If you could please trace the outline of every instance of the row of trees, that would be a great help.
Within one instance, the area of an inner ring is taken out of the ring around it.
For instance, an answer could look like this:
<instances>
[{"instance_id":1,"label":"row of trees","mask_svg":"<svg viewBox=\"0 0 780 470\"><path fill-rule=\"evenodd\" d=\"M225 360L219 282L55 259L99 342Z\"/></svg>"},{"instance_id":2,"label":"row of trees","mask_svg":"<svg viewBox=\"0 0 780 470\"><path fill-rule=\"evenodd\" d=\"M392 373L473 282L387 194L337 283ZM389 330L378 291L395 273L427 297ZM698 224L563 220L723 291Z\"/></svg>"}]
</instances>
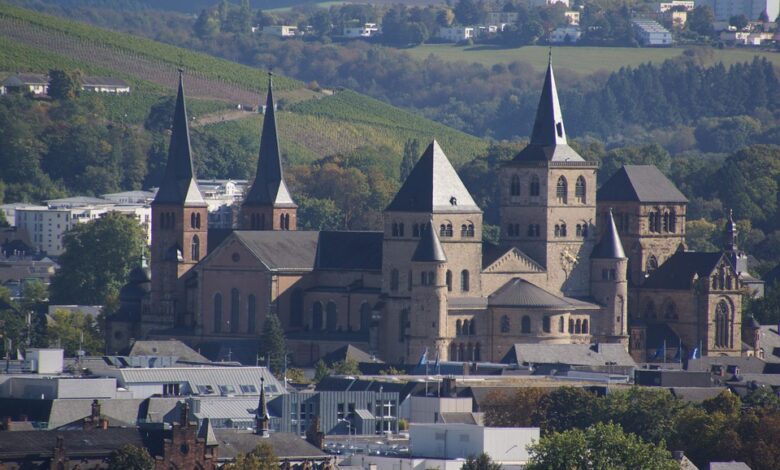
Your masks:
<instances>
[{"instance_id":1,"label":"row of trees","mask_svg":"<svg viewBox=\"0 0 780 470\"><path fill-rule=\"evenodd\" d=\"M756 470L772 469L780 457L775 443L780 437L780 401L770 388L759 388L750 391L743 400L728 390L699 404L681 401L665 389L632 388L613 391L603 397L581 388L562 387L554 389L523 388L491 394L483 407L487 426L540 426L544 437L532 452L535 468L668 468L669 454L665 449L680 450L700 468L713 461L743 461ZM596 462L605 462L603 466L582 464L583 458ZM607 465L613 459L624 462L615 466ZM644 459L652 465L641 465ZM628 447L613 445L622 442ZM539 462L545 462L547 466L539 466Z\"/></svg>"}]
</instances>

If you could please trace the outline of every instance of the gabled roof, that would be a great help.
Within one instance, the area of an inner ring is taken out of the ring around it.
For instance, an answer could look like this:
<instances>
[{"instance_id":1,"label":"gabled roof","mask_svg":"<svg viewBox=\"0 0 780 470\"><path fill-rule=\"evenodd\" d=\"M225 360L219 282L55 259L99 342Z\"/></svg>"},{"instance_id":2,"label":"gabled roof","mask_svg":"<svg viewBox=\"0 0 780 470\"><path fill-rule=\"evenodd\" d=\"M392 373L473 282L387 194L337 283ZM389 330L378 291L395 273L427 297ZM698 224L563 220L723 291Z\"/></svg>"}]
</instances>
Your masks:
<instances>
[{"instance_id":1,"label":"gabled roof","mask_svg":"<svg viewBox=\"0 0 780 470\"><path fill-rule=\"evenodd\" d=\"M433 228L431 223L425 225L422 235L414 252L412 257L412 261L417 262L431 262L442 263L447 261L447 258L445 254L435 230Z\"/></svg>"},{"instance_id":2,"label":"gabled roof","mask_svg":"<svg viewBox=\"0 0 780 470\"><path fill-rule=\"evenodd\" d=\"M600 241L594 248L591 255L591 259L625 259L626 257L613 217L611 208L608 213L608 218L605 230Z\"/></svg>"},{"instance_id":3,"label":"gabled roof","mask_svg":"<svg viewBox=\"0 0 780 470\"><path fill-rule=\"evenodd\" d=\"M358 363L383 363L383 361L379 360L372 355L350 344L348 344L337 349L323 356L322 359L325 363L330 366L339 361L352 360Z\"/></svg>"},{"instance_id":4,"label":"gabled roof","mask_svg":"<svg viewBox=\"0 0 780 470\"><path fill-rule=\"evenodd\" d=\"M49 81L48 76L44 74L24 73L19 73L8 76L3 82L3 85L13 87L27 85L47 85Z\"/></svg>"},{"instance_id":5,"label":"gabled roof","mask_svg":"<svg viewBox=\"0 0 780 470\"><path fill-rule=\"evenodd\" d=\"M95 76L86 76L81 78L81 82L82 86L96 86L119 87L129 87L129 84L125 80L118 78L113 77Z\"/></svg>"},{"instance_id":6,"label":"gabled roof","mask_svg":"<svg viewBox=\"0 0 780 470\"><path fill-rule=\"evenodd\" d=\"M233 461L238 455L251 452L260 443L268 443L273 449L275 455L279 460L292 459L300 459L329 460L330 456L297 435L290 433L271 432L267 437L260 436L250 431L234 429L214 429L214 435L219 444L218 460L223 461Z\"/></svg>"},{"instance_id":7,"label":"gabled roof","mask_svg":"<svg viewBox=\"0 0 780 470\"><path fill-rule=\"evenodd\" d=\"M207 363L211 362L209 360L179 340L171 339L167 340L139 340L135 341L128 354L130 356L170 356L177 357L178 361Z\"/></svg>"},{"instance_id":8,"label":"gabled roof","mask_svg":"<svg viewBox=\"0 0 780 470\"><path fill-rule=\"evenodd\" d=\"M585 162L582 157L568 145L554 77L552 63L550 59L548 66L529 144L515 157L514 161L534 161Z\"/></svg>"},{"instance_id":9,"label":"gabled roof","mask_svg":"<svg viewBox=\"0 0 780 470\"><path fill-rule=\"evenodd\" d=\"M576 299L555 295L521 278L514 278L506 283L493 294L489 298L489 306L504 307L547 308L558 309L598 308L597 306Z\"/></svg>"},{"instance_id":10,"label":"gabled roof","mask_svg":"<svg viewBox=\"0 0 780 470\"><path fill-rule=\"evenodd\" d=\"M383 232L363 231L320 231L318 240L315 269L328 270L381 270L382 264L383 242Z\"/></svg>"},{"instance_id":11,"label":"gabled roof","mask_svg":"<svg viewBox=\"0 0 780 470\"><path fill-rule=\"evenodd\" d=\"M596 193L598 202L609 201L623 201L653 203L688 203L687 199L665 175L653 165L625 165L607 180Z\"/></svg>"},{"instance_id":12,"label":"gabled roof","mask_svg":"<svg viewBox=\"0 0 780 470\"><path fill-rule=\"evenodd\" d=\"M659 289L690 289L695 276L700 278L709 276L724 256L722 252L677 252L657 269L651 273L642 285L642 288Z\"/></svg>"},{"instance_id":13,"label":"gabled roof","mask_svg":"<svg viewBox=\"0 0 780 470\"><path fill-rule=\"evenodd\" d=\"M442 212L481 212L463 183L436 140L433 140L421 157L386 210L397 212L423 212L427 213Z\"/></svg>"},{"instance_id":14,"label":"gabled roof","mask_svg":"<svg viewBox=\"0 0 780 470\"><path fill-rule=\"evenodd\" d=\"M152 204L169 204L193 206L205 206L206 204L198 188L193 167L192 155L185 99L183 87L183 78L180 72L178 90L173 120L173 124L167 161L164 175L162 181Z\"/></svg>"},{"instance_id":15,"label":"gabled roof","mask_svg":"<svg viewBox=\"0 0 780 470\"><path fill-rule=\"evenodd\" d=\"M273 92L271 75L269 72L268 90L256 173L254 181L245 198L244 205L269 205L277 207L297 207L292 199L283 177L280 149L277 126L275 116L275 103L273 97Z\"/></svg>"},{"instance_id":16,"label":"gabled roof","mask_svg":"<svg viewBox=\"0 0 780 470\"><path fill-rule=\"evenodd\" d=\"M317 231L234 231L230 237L234 237L241 241L269 270L314 270L319 236Z\"/></svg>"},{"instance_id":17,"label":"gabled roof","mask_svg":"<svg viewBox=\"0 0 780 470\"><path fill-rule=\"evenodd\" d=\"M602 366L610 362L618 366L636 366L635 362L628 353L624 345L620 344L598 343L594 344L515 344L510 351L505 359L514 361L519 364L561 364L591 366Z\"/></svg>"},{"instance_id":18,"label":"gabled roof","mask_svg":"<svg viewBox=\"0 0 780 470\"><path fill-rule=\"evenodd\" d=\"M499 269L503 262L513 257L520 261L524 265L527 272L544 272L545 268L538 263L520 249L514 246L509 247L492 244L488 242L483 242L483 271L500 272L506 272Z\"/></svg>"},{"instance_id":19,"label":"gabled roof","mask_svg":"<svg viewBox=\"0 0 780 470\"><path fill-rule=\"evenodd\" d=\"M2 438L0 438L0 459L23 460L26 455L32 459L52 457L59 436L63 439L63 446L66 450L68 455L72 459L82 456L102 456L106 457L112 452L127 444L139 447L144 447L143 433L135 428L110 428L108 429L97 429L86 431L30 431L2 432Z\"/></svg>"}]
</instances>

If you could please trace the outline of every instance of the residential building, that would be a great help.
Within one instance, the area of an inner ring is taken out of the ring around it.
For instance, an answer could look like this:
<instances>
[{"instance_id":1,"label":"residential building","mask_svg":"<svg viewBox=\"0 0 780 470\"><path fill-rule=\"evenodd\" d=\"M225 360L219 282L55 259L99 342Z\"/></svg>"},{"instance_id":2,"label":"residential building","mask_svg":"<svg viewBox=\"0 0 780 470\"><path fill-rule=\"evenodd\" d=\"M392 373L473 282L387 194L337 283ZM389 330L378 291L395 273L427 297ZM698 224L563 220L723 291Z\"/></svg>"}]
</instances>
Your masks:
<instances>
[{"instance_id":1,"label":"residential building","mask_svg":"<svg viewBox=\"0 0 780 470\"><path fill-rule=\"evenodd\" d=\"M528 445L539 440L541 431L537 428L496 428L473 425L455 424L411 424L410 429L410 451L412 456L427 457L450 460L461 459L485 453L491 456L492 460L504 466L514 466L526 464L530 456L527 449Z\"/></svg>"},{"instance_id":2,"label":"residential building","mask_svg":"<svg viewBox=\"0 0 780 470\"><path fill-rule=\"evenodd\" d=\"M30 93L37 96L43 96L47 94L48 90L48 84L49 80L47 76L43 74L27 73L17 73L8 76L4 79L0 88L0 94L15 93Z\"/></svg>"},{"instance_id":3,"label":"residential building","mask_svg":"<svg viewBox=\"0 0 780 470\"><path fill-rule=\"evenodd\" d=\"M271 26L264 26L262 29L262 33L279 37L292 37L296 36L300 34L298 30L297 26L283 25L273 25Z\"/></svg>"},{"instance_id":4,"label":"residential building","mask_svg":"<svg viewBox=\"0 0 780 470\"><path fill-rule=\"evenodd\" d=\"M579 26L580 24L580 18L581 16L579 11L569 10L568 10L564 12L564 14L568 24L572 26Z\"/></svg>"},{"instance_id":5,"label":"residential building","mask_svg":"<svg viewBox=\"0 0 780 470\"><path fill-rule=\"evenodd\" d=\"M125 81L121 79L112 77L92 76L85 76L80 79L81 89L84 91L98 93L108 93L121 94L130 93L131 89L129 84Z\"/></svg>"},{"instance_id":6,"label":"residential building","mask_svg":"<svg viewBox=\"0 0 780 470\"><path fill-rule=\"evenodd\" d=\"M657 22L652 20L642 19L634 19L632 22L637 39L642 46L671 46L673 42L671 33Z\"/></svg>"},{"instance_id":7,"label":"residential building","mask_svg":"<svg viewBox=\"0 0 780 470\"><path fill-rule=\"evenodd\" d=\"M564 5L568 8L570 4L569 0L530 0L528 4L532 7L538 7L551 6L559 3Z\"/></svg>"},{"instance_id":8,"label":"residential building","mask_svg":"<svg viewBox=\"0 0 780 470\"><path fill-rule=\"evenodd\" d=\"M356 26L344 27L343 32L343 36L349 38L368 38L373 37L379 33L380 29L376 23L366 23L362 26Z\"/></svg>"},{"instance_id":9,"label":"residential building","mask_svg":"<svg viewBox=\"0 0 780 470\"><path fill-rule=\"evenodd\" d=\"M657 13L665 13L672 10L677 10L692 11L695 7L695 2L692 0L674 0L667 2L662 2L658 3L656 10Z\"/></svg>"},{"instance_id":10,"label":"residential building","mask_svg":"<svg viewBox=\"0 0 780 470\"><path fill-rule=\"evenodd\" d=\"M577 26L569 26L567 27L559 27L552 31L549 36L549 42L556 44L572 44L578 42L582 34L580 28Z\"/></svg>"},{"instance_id":11,"label":"residential building","mask_svg":"<svg viewBox=\"0 0 780 470\"><path fill-rule=\"evenodd\" d=\"M141 204L146 205L150 204L154 197L154 192L138 190L139 191L127 191L115 193L102 194L100 198L113 203L122 205L135 204Z\"/></svg>"},{"instance_id":12,"label":"residential building","mask_svg":"<svg viewBox=\"0 0 780 470\"><path fill-rule=\"evenodd\" d=\"M436 37L445 41L458 43L466 40L476 38L475 27L471 26L454 26L450 27L440 28Z\"/></svg>"},{"instance_id":13,"label":"residential building","mask_svg":"<svg viewBox=\"0 0 780 470\"><path fill-rule=\"evenodd\" d=\"M749 20L753 21L758 20L762 13L766 13L768 19L771 21L775 20L780 12L780 4L775 0L695 0L696 7L703 5L709 6L713 10L714 16L716 21L727 21L734 16L744 15Z\"/></svg>"},{"instance_id":14,"label":"residential building","mask_svg":"<svg viewBox=\"0 0 780 470\"><path fill-rule=\"evenodd\" d=\"M487 23L492 25L513 24L517 23L519 13L515 11L491 11L487 13Z\"/></svg>"}]
</instances>

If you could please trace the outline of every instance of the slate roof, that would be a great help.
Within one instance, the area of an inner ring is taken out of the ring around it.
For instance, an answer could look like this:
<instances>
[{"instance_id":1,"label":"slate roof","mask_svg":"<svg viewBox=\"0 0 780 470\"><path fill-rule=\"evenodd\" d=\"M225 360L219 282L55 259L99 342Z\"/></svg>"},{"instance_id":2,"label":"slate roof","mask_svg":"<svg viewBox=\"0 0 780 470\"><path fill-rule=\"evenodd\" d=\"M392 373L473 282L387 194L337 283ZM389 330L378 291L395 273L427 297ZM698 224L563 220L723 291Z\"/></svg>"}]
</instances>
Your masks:
<instances>
[{"instance_id":1,"label":"slate roof","mask_svg":"<svg viewBox=\"0 0 780 470\"><path fill-rule=\"evenodd\" d=\"M112 87L121 87L119 88L129 87L129 84L125 80L118 78L114 77L96 76L85 76L80 79L81 84L84 86L90 86L97 87L101 86Z\"/></svg>"},{"instance_id":2,"label":"slate roof","mask_svg":"<svg viewBox=\"0 0 780 470\"><path fill-rule=\"evenodd\" d=\"M502 362L507 363L507 361L514 362L518 364L561 364L591 366L602 366L609 362L614 362L616 366L636 367L635 363L622 344L598 343L596 344L515 344Z\"/></svg>"},{"instance_id":3,"label":"slate roof","mask_svg":"<svg viewBox=\"0 0 780 470\"><path fill-rule=\"evenodd\" d=\"M572 298L555 295L521 278L515 278L510 280L489 297L488 304L492 307L514 307L537 308L560 309L597 308L598 306Z\"/></svg>"},{"instance_id":4,"label":"slate roof","mask_svg":"<svg viewBox=\"0 0 780 470\"><path fill-rule=\"evenodd\" d=\"M765 352L765 361L776 363L780 362L780 334L778 334L778 325L761 325L760 330L761 346Z\"/></svg>"},{"instance_id":5,"label":"slate roof","mask_svg":"<svg viewBox=\"0 0 780 470\"><path fill-rule=\"evenodd\" d=\"M540 161L569 162L586 162L583 158L568 145L551 61L548 65L529 144L515 157L513 161Z\"/></svg>"},{"instance_id":6,"label":"slate roof","mask_svg":"<svg viewBox=\"0 0 780 470\"><path fill-rule=\"evenodd\" d=\"M434 140L427 148L386 210L391 212L462 213L481 212L463 183L436 140Z\"/></svg>"},{"instance_id":7,"label":"slate roof","mask_svg":"<svg viewBox=\"0 0 780 470\"><path fill-rule=\"evenodd\" d=\"M762 374L765 372L766 362L756 357L706 356L699 357L701 358L689 360L687 366L687 371L711 371L712 365L721 365L726 367L735 366L739 368L741 374Z\"/></svg>"},{"instance_id":8,"label":"slate roof","mask_svg":"<svg viewBox=\"0 0 780 470\"><path fill-rule=\"evenodd\" d=\"M320 232L312 231L234 231L232 235L238 238L269 270L293 270L308 271L314 269Z\"/></svg>"},{"instance_id":9,"label":"slate roof","mask_svg":"<svg viewBox=\"0 0 780 470\"><path fill-rule=\"evenodd\" d=\"M447 261L447 259L436 232L429 223L425 227L412 257L412 261L417 262L431 262L442 263Z\"/></svg>"},{"instance_id":10,"label":"slate roof","mask_svg":"<svg viewBox=\"0 0 780 470\"><path fill-rule=\"evenodd\" d=\"M626 256L613 217L611 209L608 213L609 217L603 234L600 240L593 250L591 256L592 259L624 259Z\"/></svg>"},{"instance_id":11,"label":"slate roof","mask_svg":"<svg viewBox=\"0 0 780 470\"><path fill-rule=\"evenodd\" d=\"M121 385L152 383L190 383L193 390L197 390L197 385L211 385L216 395L220 393L218 385L233 385L236 394L241 394L239 385L254 385L259 388L262 377L265 381L266 387L275 387L273 394L284 393L284 386L264 367L228 367L209 366L205 367L185 367L151 368L147 369L135 368L119 369L116 373Z\"/></svg>"},{"instance_id":12,"label":"slate roof","mask_svg":"<svg viewBox=\"0 0 780 470\"><path fill-rule=\"evenodd\" d=\"M732 462L711 462L709 465L709 470L752 470L746 463L742 462L730 461Z\"/></svg>"},{"instance_id":13,"label":"slate roof","mask_svg":"<svg viewBox=\"0 0 780 470\"><path fill-rule=\"evenodd\" d=\"M44 74L24 73L19 73L8 76L3 82L3 85L12 87L26 85L47 85L49 81L48 76Z\"/></svg>"},{"instance_id":14,"label":"slate roof","mask_svg":"<svg viewBox=\"0 0 780 470\"><path fill-rule=\"evenodd\" d=\"M724 387L671 387L669 390L675 398L688 402L699 403L705 400L714 398L727 389Z\"/></svg>"},{"instance_id":15,"label":"slate roof","mask_svg":"<svg viewBox=\"0 0 780 470\"><path fill-rule=\"evenodd\" d=\"M653 165L625 165L607 180L597 191L597 200L601 203L605 201L624 201L650 203L685 203L689 201L664 174Z\"/></svg>"},{"instance_id":16,"label":"slate roof","mask_svg":"<svg viewBox=\"0 0 780 470\"><path fill-rule=\"evenodd\" d=\"M183 85L183 78L180 73L178 90L174 113L172 130L166 167L162 181L152 204L169 204L193 206L207 206L197 186L193 165L188 122Z\"/></svg>"},{"instance_id":17,"label":"slate roof","mask_svg":"<svg viewBox=\"0 0 780 470\"><path fill-rule=\"evenodd\" d=\"M91 416L91 408L93 399L52 399L50 413L48 419L48 429L54 429L80 421L87 417ZM144 399L110 399L106 400L99 400L101 407L101 415L108 419L110 426L134 426L139 418L139 409Z\"/></svg>"},{"instance_id":18,"label":"slate roof","mask_svg":"<svg viewBox=\"0 0 780 470\"><path fill-rule=\"evenodd\" d=\"M268 88L264 120L262 130L257 168L253 184L248 191L243 204L253 206L258 205L280 207L297 207L292 198L283 177L280 148L275 113L275 103L273 97L273 90L271 74L269 74Z\"/></svg>"},{"instance_id":19,"label":"slate roof","mask_svg":"<svg viewBox=\"0 0 780 470\"><path fill-rule=\"evenodd\" d=\"M178 361L208 363L210 361L185 344L178 340L172 339L168 340L136 340L128 354L130 356L171 356L176 357Z\"/></svg>"},{"instance_id":20,"label":"slate roof","mask_svg":"<svg viewBox=\"0 0 780 470\"><path fill-rule=\"evenodd\" d=\"M347 360L353 360L359 363L384 363L368 353L350 344L348 344L337 349L323 356L322 359L326 364L330 366L335 362Z\"/></svg>"},{"instance_id":21,"label":"slate roof","mask_svg":"<svg viewBox=\"0 0 780 470\"><path fill-rule=\"evenodd\" d=\"M207 234L207 253L211 253L215 249L231 234L235 231L231 228L215 228L209 227Z\"/></svg>"},{"instance_id":22,"label":"slate roof","mask_svg":"<svg viewBox=\"0 0 780 470\"><path fill-rule=\"evenodd\" d=\"M360 270L382 270L383 232L363 231L320 231L318 240L316 258L315 269Z\"/></svg>"},{"instance_id":23,"label":"slate roof","mask_svg":"<svg viewBox=\"0 0 780 470\"><path fill-rule=\"evenodd\" d=\"M277 458L281 460L301 458L320 460L329 460L330 456L297 435L292 433L280 433L272 432L266 437L259 436L250 431L231 429L214 429L214 436L219 444L218 459L222 461L235 459L238 454L251 452L260 442L265 442L271 445Z\"/></svg>"},{"instance_id":24,"label":"slate roof","mask_svg":"<svg viewBox=\"0 0 780 470\"><path fill-rule=\"evenodd\" d=\"M107 456L112 452L124 445L128 444L144 448L143 434L134 428L110 428L105 430L100 429L85 431L30 431L0 432L0 460L7 459L19 459L25 456L52 456L59 435L64 439L64 446L70 459L85 456Z\"/></svg>"},{"instance_id":25,"label":"slate roof","mask_svg":"<svg viewBox=\"0 0 780 470\"><path fill-rule=\"evenodd\" d=\"M709 276L723 257L723 253L717 252L678 252L673 255L657 269L650 274L642 285L642 288L655 289L669 289L686 290L690 289L695 275L700 278Z\"/></svg>"}]
</instances>

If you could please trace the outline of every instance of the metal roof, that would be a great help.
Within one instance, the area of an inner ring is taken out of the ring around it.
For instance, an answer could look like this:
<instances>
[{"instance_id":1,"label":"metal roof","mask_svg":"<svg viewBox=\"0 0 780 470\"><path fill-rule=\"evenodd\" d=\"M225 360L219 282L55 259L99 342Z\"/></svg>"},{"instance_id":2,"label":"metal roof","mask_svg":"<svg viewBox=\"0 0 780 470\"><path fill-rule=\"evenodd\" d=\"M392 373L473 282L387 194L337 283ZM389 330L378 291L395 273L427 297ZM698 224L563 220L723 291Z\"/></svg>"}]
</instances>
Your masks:
<instances>
[{"instance_id":1,"label":"metal roof","mask_svg":"<svg viewBox=\"0 0 780 470\"><path fill-rule=\"evenodd\" d=\"M196 392L198 385L208 385L212 387L215 395L220 395L219 385L224 385L232 386L235 391L228 393L239 395L258 395L261 378L265 380L266 390L273 395L286 393L281 383L264 367L212 367L163 368L150 368L146 369L134 368L121 369L117 371L119 382L125 386L134 384L159 383L189 383ZM239 385L253 385L258 391L251 393L242 393Z\"/></svg>"},{"instance_id":2,"label":"metal roof","mask_svg":"<svg viewBox=\"0 0 780 470\"><path fill-rule=\"evenodd\" d=\"M561 296L551 293L521 278L514 278L505 284L489 297L488 305L496 307L516 307L535 308L566 309L599 308L599 306L573 298Z\"/></svg>"},{"instance_id":3,"label":"metal roof","mask_svg":"<svg viewBox=\"0 0 780 470\"><path fill-rule=\"evenodd\" d=\"M211 419L254 420L255 411L258 406L258 400L256 395L253 397L200 397L191 399L191 403L197 402L197 406L193 403L189 409L198 411L193 411L193 415L200 419L206 418Z\"/></svg>"}]
</instances>

